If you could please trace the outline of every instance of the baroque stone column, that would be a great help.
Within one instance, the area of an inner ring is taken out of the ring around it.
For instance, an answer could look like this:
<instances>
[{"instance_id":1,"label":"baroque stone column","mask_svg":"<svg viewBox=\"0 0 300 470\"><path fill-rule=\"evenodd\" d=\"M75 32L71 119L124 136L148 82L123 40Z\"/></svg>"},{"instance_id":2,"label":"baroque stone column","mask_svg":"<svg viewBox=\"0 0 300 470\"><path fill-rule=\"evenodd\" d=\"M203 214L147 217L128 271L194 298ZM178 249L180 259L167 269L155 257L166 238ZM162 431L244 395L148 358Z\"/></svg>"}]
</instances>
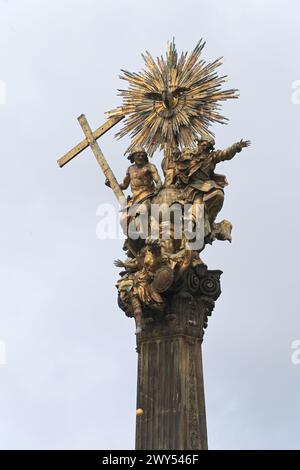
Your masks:
<instances>
[{"instance_id":1,"label":"baroque stone column","mask_svg":"<svg viewBox=\"0 0 300 470\"><path fill-rule=\"evenodd\" d=\"M153 315L149 312L145 315L143 331L137 335L138 369L137 398L137 408L143 410L143 414L136 419L136 449L155 450L204 450L208 448L207 438L201 345L208 318L214 307L214 303L221 293L220 286L220 279L221 271L210 271L203 265L188 270L183 281L176 292L169 296L167 311L160 316Z\"/></svg>"}]
</instances>

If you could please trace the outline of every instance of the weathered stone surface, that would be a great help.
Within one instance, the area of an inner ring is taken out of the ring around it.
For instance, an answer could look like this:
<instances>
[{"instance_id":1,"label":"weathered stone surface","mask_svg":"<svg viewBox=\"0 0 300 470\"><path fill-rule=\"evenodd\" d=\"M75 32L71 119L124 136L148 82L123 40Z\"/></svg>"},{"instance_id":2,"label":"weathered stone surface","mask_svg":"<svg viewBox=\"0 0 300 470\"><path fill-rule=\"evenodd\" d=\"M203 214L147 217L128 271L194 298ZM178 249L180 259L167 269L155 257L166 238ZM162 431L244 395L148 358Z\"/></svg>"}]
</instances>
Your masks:
<instances>
[{"instance_id":1,"label":"weathered stone surface","mask_svg":"<svg viewBox=\"0 0 300 470\"><path fill-rule=\"evenodd\" d=\"M137 408L143 409L143 415L137 416L136 427L136 449L177 450L202 450L207 449L207 439L201 345L204 329L207 325L207 318L214 306L214 301L220 294L219 271L208 271L204 269L202 277L197 275L197 271L191 272L186 276L185 287L171 297L168 304L168 312L159 316L150 316L144 318L143 329L137 336L138 368L137 401Z\"/></svg>"}]
</instances>

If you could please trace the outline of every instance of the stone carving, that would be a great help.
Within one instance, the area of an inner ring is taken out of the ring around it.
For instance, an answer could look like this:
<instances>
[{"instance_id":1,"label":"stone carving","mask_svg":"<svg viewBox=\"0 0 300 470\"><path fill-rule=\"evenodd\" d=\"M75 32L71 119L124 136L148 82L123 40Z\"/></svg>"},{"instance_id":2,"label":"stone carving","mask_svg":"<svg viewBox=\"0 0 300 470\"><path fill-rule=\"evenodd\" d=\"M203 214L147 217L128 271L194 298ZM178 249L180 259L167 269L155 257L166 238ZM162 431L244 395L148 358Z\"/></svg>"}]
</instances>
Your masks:
<instances>
[{"instance_id":1,"label":"stone carving","mask_svg":"<svg viewBox=\"0 0 300 470\"><path fill-rule=\"evenodd\" d=\"M229 160L250 145L250 141L240 140L224 150L215 150L215 141L208 127L211 121L225 122L217 111L219 101L237 97L236 90L220 90L223 79L217 77L215 70L219 61L206 65L198 61L204 44L200 42L189 56L182 55L179 60L174 43L169 46L166 60L162 58L156 63L148 53L145 57L146 70L138 74L124 73L122 78L128 81L129 88L120 92L124 98L124 105L109 112L108 117L115 118L126 115L125 125L119 133L120 138L130 132L134 137L127 151L132 165L128 169L123 183L119 185L122 190L131 187L132 195L128 197L126 207L123 211L124 231L127 237L124 247L128 257L124 262L117 260L115 266L124 268L117 283L119 305L127 315L135 317L137 334L145 329L149 319L161 321L167 315L170 303L174 297L189 295L202 306L202 328L206 327L208 318L220 293L220 271L209 271L201 258L206 245L218 240L231 240L232 224L227 220L215 221L224 203L224 189L228 183L225 176L215 173L216 164ZM151 157L158 147L163 151L161 166L165 177L162 183L155 165L149 163L147 152ZM132 237L127 224L134 221L139 229L139 237ZM152 208L159 206L159 216L153 216ZM193 243L202 233L202 240L195 248ZM146 213L147 222L143 224L138 218Z\"/></svg>"},{"instance_id":2,"label":"stone carving","mask_svg":"<svg viewBox=\"0 0 300 470\"><path fill-rule=\"evenodd\" d=\"M89 145L93 152L106 178L105 184L110 187L121 205L121 225L126 236L124 248L127 257L124 261L116 260L115 266L123 268L117 283L119 305L127 315L135 318L138 334L146 327L144 319L156 319L168 314L168 308L174 296L189 295L204 305L207 313L202 325L207 324L207 317L212 311L214 302L220 293L220 272L208 270L202 258L205 247L217 240L231 240L232 223L227 220L216 221L224 202L224 189L228 183L225 176L215 173L217 164L231 159L249 145L250 141L242 139L224 150L216 150L214 136L209 126L214 122L226 123L226 118L219 113L220 102L239 97L236 89L222 90L226 77L219 77L216 70L222 63L221 58L208 64L200 57L205 43L201 40L190 54L184 53L178 55L174 41L168 45L166 57L160 57L156 62L148 52L144 55L145 67L141 73L123 72L121 78L128 82L128 88L121 91L123 105L107 113L108 121L93 132L83 114L78 119L86 138L57 161L62 167ZM123 128L117 133L118 138L130 134L131 142L125 153L131 163L122 183L118 183L96 140L120 121L124 122ZM162 183L156 166L148 160L159 150L164 178ZM123 192L130 187L131 193L126 197Z\"/></svg>"},{"instance_id":3,"label":"stone carving","mask_svg":"<svg viewBox=\"0 0 300 470\"><path fill-rule=\"evenodd\" d=\"M226 119L219 113L220 101L238 98L237 89L222 90L226 77L218 76L217 71L222 59L206 64L201 55L205 43L201 40L190 54L177 54L174 41L168 45L166 57L159 57L156 62L149 53L144 54L145 68L140 74L123 71L121 78L128 82L128 88L121 91L123 105L107 113L108 120L93 132L83 114L78 119L86 138L59 159L58 163L62 167L89 146L106 178L105 184L110 187L120 206L120 222L125 235L124 260L115 260L115 266L122 269L117 284L119 306L127 316L135 318L138 359L138 377L136 449L207 449L207 438L201 348L204 332L221 291L220 280L223 271L209 269L204 261L206 246L218 240L231 242L232 223L227 220L217 220L223 205L227 178L215 172L217 164L230 160L250 145L250 141L241 139L224 150L216 150L214 136L209 126L215 122L226 124ZM124 180L119 184L96 140L121 121L124 125L116 136L130 135L131 142L125 153L130 161ZM157 167L149 161L155 152L160 159L164 179L162 183ZM125 196L124 191L129 188L131 193Z\"/></svg>"}]
</instances>

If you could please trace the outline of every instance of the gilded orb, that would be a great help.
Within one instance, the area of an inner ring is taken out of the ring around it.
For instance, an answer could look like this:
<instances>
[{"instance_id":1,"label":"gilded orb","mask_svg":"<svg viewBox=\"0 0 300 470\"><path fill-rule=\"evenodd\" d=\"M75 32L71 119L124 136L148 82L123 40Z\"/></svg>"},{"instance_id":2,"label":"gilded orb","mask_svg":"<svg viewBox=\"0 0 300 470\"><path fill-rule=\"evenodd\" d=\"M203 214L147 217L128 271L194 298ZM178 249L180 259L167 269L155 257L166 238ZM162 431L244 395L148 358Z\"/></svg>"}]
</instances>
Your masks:
<instances>
[{"instance_id":1,"label":"gilded orb","mask_svg":"<svg viewBox=\"0 0 300 470\"><path fill-rule=\"evenodd\" d=\"M143 409L139 408L136 410L136 416L138 416L139 417L143 415L144 411Z\"/></svg>"}]
</instances>

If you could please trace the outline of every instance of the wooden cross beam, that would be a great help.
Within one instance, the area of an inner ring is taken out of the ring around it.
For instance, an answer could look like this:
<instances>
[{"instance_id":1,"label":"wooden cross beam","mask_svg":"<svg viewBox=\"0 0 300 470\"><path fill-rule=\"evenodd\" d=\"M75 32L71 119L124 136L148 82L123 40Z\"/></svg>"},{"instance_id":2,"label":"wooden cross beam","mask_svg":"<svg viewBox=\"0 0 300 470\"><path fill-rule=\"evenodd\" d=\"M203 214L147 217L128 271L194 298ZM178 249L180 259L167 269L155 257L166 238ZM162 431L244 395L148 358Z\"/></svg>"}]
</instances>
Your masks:
<instances>
[{"instance_id":1,"label":"wooden cross beam","mask_svg":"<svg viewBox=\"0 0 300 470\"><path fill-rule=\"evenodd\" d=\"M58 165L62 167L74 158L90 145L86 138L73 148L57 161ZM102 125L93 132L93 138L96 140L103 135L114 126L124 118L124 115L117 117L113 117L107 120L107 122Z\"/></svg>"},{"instance_id":2,"label":"wooden cross beam","mask_svg":"<svg viewBox=\"0 0 300 470\"><path fill-rule=\"evenodd\" d=\"M99 165L105 176L110 181L110 186L122 208L126 203L126 198L117 181L100 148L96 140L124 118L124 116L116 117L108 119L108 121L93 132L90 127L85 115L82 114L78 119L86 138L73 148L57 161L58 165L62 167L74 158L85 149L90 146Z\"/></svg>"}]
</instances>

